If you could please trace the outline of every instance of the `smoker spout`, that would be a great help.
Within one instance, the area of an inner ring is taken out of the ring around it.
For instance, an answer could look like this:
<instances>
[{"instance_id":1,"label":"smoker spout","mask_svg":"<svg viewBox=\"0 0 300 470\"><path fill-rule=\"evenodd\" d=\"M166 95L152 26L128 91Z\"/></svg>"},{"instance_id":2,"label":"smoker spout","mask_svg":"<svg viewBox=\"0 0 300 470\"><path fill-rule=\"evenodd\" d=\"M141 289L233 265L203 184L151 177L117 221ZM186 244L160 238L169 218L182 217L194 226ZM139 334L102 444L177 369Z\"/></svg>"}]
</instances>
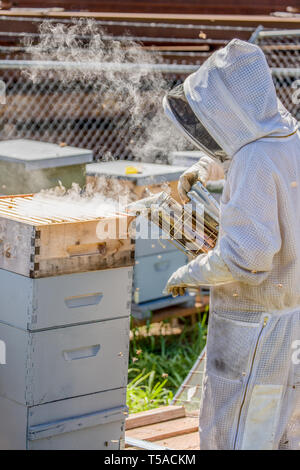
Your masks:
<instances>
[{"instance_id":1,"label":"smoker spout","mask_svg":"<svg viewBox=\"0 0 300 470\"><path fill-rule=\"evenodd\" d=\"M131 215L145 214L146 216L151 207L152 207L156 205L159 206L168 196L169 195L165 192L161 192L156 194L137 201L131 203L126 206L126 211Z\"/></svg>"}]
</instances>

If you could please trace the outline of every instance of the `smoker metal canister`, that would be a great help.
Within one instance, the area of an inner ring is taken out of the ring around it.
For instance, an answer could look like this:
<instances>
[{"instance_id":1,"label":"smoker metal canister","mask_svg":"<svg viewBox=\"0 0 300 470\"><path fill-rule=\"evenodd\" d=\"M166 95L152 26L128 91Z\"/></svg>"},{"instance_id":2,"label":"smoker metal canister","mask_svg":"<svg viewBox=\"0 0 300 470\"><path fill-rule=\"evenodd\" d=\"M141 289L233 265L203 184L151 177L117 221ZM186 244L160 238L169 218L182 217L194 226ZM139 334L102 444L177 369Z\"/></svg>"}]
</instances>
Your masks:
<instances>
[{"instance_id":1,"label":"smoker metal canister","mask_svg":"<svg viewBox=\"0 0 300 470\"><path fill-rule=\"evenodd\" d=\"M161 238L166 238L163 234L167 235L167 239L174 242L177 247L189 255L194 257L202 253L206 253L212 249L215 245L218 234L219 220L219 205L206 189L200 183L196 183L192 188L189 194L191 203L182 206L164 191L160 193L138 201L129 205L127 210L132 210L145 215L162 230Z\"/></svg>"}]
</instances>

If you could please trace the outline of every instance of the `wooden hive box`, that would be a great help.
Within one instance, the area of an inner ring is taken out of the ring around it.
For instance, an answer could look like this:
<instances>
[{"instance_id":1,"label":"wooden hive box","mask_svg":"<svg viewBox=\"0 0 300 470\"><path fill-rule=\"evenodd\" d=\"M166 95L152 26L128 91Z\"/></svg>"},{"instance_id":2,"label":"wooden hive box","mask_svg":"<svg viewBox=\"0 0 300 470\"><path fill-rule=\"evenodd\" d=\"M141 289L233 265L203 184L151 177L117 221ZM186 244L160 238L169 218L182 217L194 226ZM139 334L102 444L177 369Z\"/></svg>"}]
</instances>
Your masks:
<instances>
[{"instance_id":1,"label":"wooden hive box","mask_svg":"<svg viewBox=\"0 0 300 470\"><path fill-rule=\"evenodd\" d=\"M28 215L32 203L33 195L0 196L0 268L32 278L36 278L119 267L130 266L134 265L134 242L129 235L129 225L133 218L123 214L106 217L69 217L53 216L53 210L51 218L32 216Z\"/></svg>"}]
</instances>

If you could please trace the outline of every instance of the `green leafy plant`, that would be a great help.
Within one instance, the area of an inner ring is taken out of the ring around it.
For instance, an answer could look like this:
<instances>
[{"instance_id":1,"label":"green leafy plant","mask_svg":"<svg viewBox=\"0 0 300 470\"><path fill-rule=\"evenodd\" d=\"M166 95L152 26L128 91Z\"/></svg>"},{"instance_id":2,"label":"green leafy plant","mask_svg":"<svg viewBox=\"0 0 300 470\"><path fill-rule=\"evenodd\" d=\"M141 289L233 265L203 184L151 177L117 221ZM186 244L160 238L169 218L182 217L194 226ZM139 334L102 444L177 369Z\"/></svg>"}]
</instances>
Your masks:
<instances>
[{"instance_id":1,"label":"green leafy plant","mask_svg":"<svg viewBox=\"0 0 300 470\"><path fill-rule=\"evenodd\" d=\"M185 324L181 334L164 336L163 334L143 337L139 335L137 330L133 330L133 339L130 346L130 358L128 375L129 379L127 397L127 403L130 413L146 410L169 404L177 390L184 380L199 355L205 346L207 330L207 312L197 323L192 326L189 325L187 320L182 320Z\"/></svg>"},{"instance_id":2,"label":"green leafy plant","mask_svg":"<svg viewBox=\"0 0 300 470\"><path fill-rule=\"evenodd\" d=\"M130 369L128 373L137 373L138 375L128 384L127 395L127 405L131 413L132 412L137 412L155 408L160 406L169 404L173 397L173 393L165 387L167 380L154 382L156 374L154 370L145 374L145 370L139 373L139 369Z\"/></svg>"}]
</instances>

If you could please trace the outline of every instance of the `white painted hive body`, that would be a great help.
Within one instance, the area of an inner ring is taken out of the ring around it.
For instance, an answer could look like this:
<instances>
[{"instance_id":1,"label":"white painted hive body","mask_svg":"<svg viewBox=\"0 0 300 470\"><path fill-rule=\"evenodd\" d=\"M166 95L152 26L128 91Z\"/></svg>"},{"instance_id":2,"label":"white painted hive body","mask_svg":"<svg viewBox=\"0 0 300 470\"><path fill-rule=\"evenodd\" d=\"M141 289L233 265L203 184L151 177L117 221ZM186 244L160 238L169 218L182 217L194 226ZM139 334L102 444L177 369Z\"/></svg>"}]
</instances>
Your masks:
<instances>
[{"instance_id":1,"label":"white painted hive body","mask_svg":"<svg viewBox=\"0 0 300 470\"><path fill-rule=\"evenodd\" d=\"M80 217L76 220L40 217L29 217L32 196L24 196L19 204L21 197L10 197L0 198L0 225L1 229L0 256L0 339L6 343L6 365L0 365L0 449L118 449L123 441L126 410L126 394L129 342L129 322L131 305L132 271L134 245L130 238L119 240L99 240L96 235L97 224L105 222L106 218ZM114 215L115 219L122 219L120 215Z\"/></svg>"}]
</instances>

